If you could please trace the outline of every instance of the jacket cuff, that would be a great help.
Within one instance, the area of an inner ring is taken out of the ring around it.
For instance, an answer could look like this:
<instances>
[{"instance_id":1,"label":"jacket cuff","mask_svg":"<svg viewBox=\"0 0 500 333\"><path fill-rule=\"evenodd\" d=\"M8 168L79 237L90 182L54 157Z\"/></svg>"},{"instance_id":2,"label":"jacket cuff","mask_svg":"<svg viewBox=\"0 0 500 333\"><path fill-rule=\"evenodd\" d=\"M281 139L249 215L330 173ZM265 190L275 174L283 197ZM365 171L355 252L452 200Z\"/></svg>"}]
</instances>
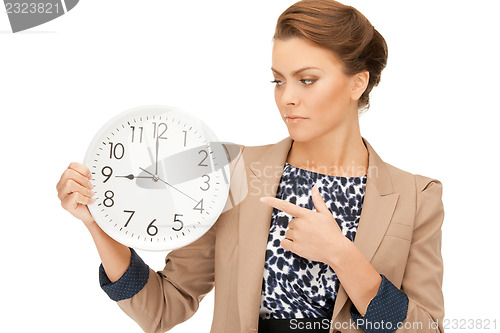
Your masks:
<instances>
[{"instance_id":1,"label":"jacket cuff","mask_svg":"<svg viewBox=\"0 0 500 333\"><path fill-rule=\"evenodd\" d=\"M131 260L130 265L126 272L116 281L112 283L107 276L102 263L99 265L99 282L101 287L112 300L117 301L130 298L139 292L147 282L149 277L149 267L136 252L135 250L129 247L131 254Z\"/></svg>"},{"instance_id":2,"label":"jacket cuff","mask_svg":"<svg viewBox=\"0 0 500 333\"><path fill-rule=\"evenodd\" d=\"M367 311L364 317L361 316L354 305L351 306L350 312L358 327L369 333L391 333L397 330L399 325L406 319L409 300L406 294L393 285L384 275L380 274L382 278L381 284L377 293L368 306Z\"/></svg>"}]
</instances>

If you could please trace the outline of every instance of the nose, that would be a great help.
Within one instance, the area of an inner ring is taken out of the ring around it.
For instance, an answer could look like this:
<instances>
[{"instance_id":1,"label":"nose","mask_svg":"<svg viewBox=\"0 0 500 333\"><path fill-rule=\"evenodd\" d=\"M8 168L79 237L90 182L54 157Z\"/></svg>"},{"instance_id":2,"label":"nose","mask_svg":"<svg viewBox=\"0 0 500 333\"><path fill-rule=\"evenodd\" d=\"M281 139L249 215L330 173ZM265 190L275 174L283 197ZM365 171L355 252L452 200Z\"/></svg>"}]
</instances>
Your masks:
<instances>
[{"instance_id":1,"label":"nose","mask_svg":"<svg viewBox=\"0 0 500 333\"><path fill-rule=\"evenodd\" d=\"M281 87L281 89L280 94L281 94L280 98L282 105L291 106L297 105L299 101L297 92L296 91L293 86L285 84L285 85Z\"/></svg>"}]
</instances>

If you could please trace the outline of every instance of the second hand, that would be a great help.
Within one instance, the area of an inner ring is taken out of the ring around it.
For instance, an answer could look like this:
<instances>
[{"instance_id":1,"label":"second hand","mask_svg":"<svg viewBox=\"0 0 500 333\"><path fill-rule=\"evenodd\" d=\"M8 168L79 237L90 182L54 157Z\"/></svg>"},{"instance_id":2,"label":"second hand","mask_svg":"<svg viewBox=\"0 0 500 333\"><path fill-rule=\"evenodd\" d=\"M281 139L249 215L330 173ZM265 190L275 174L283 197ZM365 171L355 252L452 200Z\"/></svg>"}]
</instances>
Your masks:
<instances>
[{"instance_id":1,"label":"second hand","mask_svg":"<svg viewBox=\"0 0 500 333\"><path fill-rule=\"evenodd\" d=\"M198 201L185 193L173 186L157 176L158 175L154 175L148 171L142 168L138 168L145 172L153 176L153 179L158 178L156 179L160 180L171 187L188 197L194 201L198 203Z\"/></svg>"}]
</instances>

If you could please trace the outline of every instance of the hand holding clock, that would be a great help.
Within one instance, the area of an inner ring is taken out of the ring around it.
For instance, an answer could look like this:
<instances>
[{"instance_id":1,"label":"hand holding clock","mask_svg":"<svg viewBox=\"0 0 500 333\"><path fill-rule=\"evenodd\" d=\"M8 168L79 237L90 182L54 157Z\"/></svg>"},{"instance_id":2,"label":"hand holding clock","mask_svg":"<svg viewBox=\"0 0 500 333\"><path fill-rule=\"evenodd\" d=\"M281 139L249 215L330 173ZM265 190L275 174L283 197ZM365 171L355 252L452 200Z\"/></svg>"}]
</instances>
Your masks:
<instances>
[{"instance_id":1,"label":"hand holding clock","mask_svg":"<svg viewBox=\"0 0 500 333\"><path fill-rule=\"evenodd\" d=\"M131 258L131 253L128 247L119 243L105 233L102 230L91 215L87 205L96 201L92 197L95 193L91 190L93 186L90 180L92 180L92 174L88 167L83 164L73 161L63 173L56 187L62 207L74 216L82 221L91 234L94 241L106 273L111 282L116 282L124 273L128 269Z\"/></svg>"},{"instance_id":2,"label":"hand holding clock","mask_svg":"<svg viewBox=\"0 0 500 333\"><path fill-rule=\"evenodd\" d=\"M87 205L96 201L93 197L95 194L92 190L94 187L90 181L93 178L89 168L83 164L78 162L72 162L64 172L56 186L58 197L61 202L61 206L75 217L83 222L88 227L96 223L87 207ZM132 174L124 176L114 176L117 177L123 177L132 180L136 178L146 178L153 179L153 176L135 176Z\"/></svg>"},{"instance_id":3,"label":"hand holding clock","mask_svg":"<svg viewBox=\"0 0 500 333\"><path fill-rule=\"evenodd\" d=\"M84 223L87 228L96 223L86 206L96 200L91 197L95 194L92 190L93 186L90 180L92 179L92 175L88 167L78 162L72 162L64 172L56 186L58 197L61 201L62 207Z\"/></svg>"}]
</instances>

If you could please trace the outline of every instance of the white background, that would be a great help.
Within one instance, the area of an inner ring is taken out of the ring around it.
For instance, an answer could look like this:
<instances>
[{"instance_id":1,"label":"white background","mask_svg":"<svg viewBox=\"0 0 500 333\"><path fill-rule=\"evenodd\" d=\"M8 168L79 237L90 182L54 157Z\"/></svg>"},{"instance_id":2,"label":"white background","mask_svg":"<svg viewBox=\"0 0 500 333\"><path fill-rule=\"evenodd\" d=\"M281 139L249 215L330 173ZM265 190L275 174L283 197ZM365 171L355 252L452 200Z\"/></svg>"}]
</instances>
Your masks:
<instances>
[{"instance_id":1,"label":"white background","mask_svg":"<svg viewBox=\"0 0 500 333\"><path fill-rule=\"evenodd\" d=\"M62 173L72 161L82 162L88 145L99 128L116 114L136 106L152 104L172 105L195 114L217 133L220 140L252 146L277 142L289 135L274 102L271 68L272 37L278 15L295 1L250 1L82 0L72 11L56 20L24 32L12 35L6 13L0 12L0 56L1 164L1 277L3 311L0 332L141 332L140 328L100 289L98 282L99 257L91 237L82 224L61 207L55 187ZM385 38L389 47L389 59L380 84L371 93L371 109L360 118L361 132L385 161L404 170L442 180L445 212L443 240L445 310L447 319L495 320L500 328L498 278L499 230L498 124L499 119L498 84L500 73L498 63L499 6L497 1L388 1L359 0L343 2L359 9ZM189 320L173 328L171 332L209 332L213 310L213 290L201 303L198 312ZM155 270L163 269L165 253L141 252L140 256Z\"/></svg>"}]
</instances>

